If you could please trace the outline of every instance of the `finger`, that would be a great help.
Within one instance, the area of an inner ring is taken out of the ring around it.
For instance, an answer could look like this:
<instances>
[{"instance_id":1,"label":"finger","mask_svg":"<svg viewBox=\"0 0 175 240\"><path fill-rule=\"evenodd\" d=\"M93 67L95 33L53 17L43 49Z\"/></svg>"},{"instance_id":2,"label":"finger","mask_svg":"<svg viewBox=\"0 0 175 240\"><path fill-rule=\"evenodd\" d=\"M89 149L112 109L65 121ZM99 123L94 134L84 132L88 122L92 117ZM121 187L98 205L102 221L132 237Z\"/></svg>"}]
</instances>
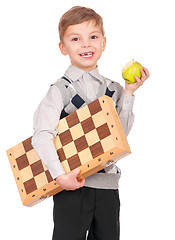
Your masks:
<instances>
[{"instance_id":1,"label":"finger","mask_svg":"<svg viewBox=\"0 0 175 240\"><path fill-rule=\"evenodd\" d=\"M70 174L74 176L76 176L80 173L80 169L78 168L77 168L73 170Z\"/></svg>"},{"instance_id":2,"label":"finger","mask_svg":"<svg viewBox=\"0 0 175 240\"><path fill-rule=\"evenodd\" d=\"M83 187L85 183L85 179L83 179L83 180L77 183L77 187L79 188Z\"/></svg>"},{"instance_id":3,"label":"finger","mask_svg":"<svg viewBox=\"0 0 175 240\"><path fill-rule=\"evenodd\" d=\"M84 179L80 181L76 181L76 183L72 184L72 186L68 189L71 190L75 190L80 188L84 186L85 182L85 179Z\"/></svg>"},{"instance_id":4,"label":"finger","mask_svg":"<svg viewBox=\"0 0 175 240\"><path fill-rule=\"evenodd\" d=\"M139 83L141 80L139 77L135 76L136 83L135 84Z\"/></svg>"},{"instance_id":5,"label":"finger","mask_svg":"<svg viewBox=\"0 0 175 240\"><path fill-rule=\"evenodd\" d=\"M147 77L147 79L150 75L149 70L147 68L143 67L143 69Z\"/></svg>"},{"instance_id":6,"label":"finger","mask_svg":"<svg viewBox=\"0 0 175 240\"><path fill-rule=\"evenodd\" d=\"M146 73L148 70L148 69L144 67L142 68Z\"/></svg>"},{"instance_id":7,"label":"finger","mask_svg":"<svg viewBox=\"0 0 175 240\"><path fill-rule=\"evenodd\" d=\"M143 80L142 80L136 76L135 77L136 82L135 85L142 85L143 84Z\"/></svg>"},{"instance_id":8,"label":"finger","mask_svg":"<svg viewBox=\"0 0 175 240\"><path fill-rule=\"evenodd\" d=\"M146 77L145 74L144 70L142 69L140 69L141 75L141 79L144 79Z\"/></svg>"}]
</instances>

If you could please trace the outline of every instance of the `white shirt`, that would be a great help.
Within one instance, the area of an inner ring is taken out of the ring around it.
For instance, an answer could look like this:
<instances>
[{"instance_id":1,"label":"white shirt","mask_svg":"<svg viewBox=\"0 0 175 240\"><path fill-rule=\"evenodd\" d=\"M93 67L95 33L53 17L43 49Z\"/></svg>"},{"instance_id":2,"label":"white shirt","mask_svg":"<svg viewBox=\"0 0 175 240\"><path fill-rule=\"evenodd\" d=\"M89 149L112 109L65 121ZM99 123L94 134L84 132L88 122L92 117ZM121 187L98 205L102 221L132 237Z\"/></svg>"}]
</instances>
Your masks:
<instances>
[{"instance_id":1,"label":"white shirt","mask_svg":"<svg viewBox=\"0 0 175 240\"><path fill-rule=\"evenodd\" d=\"M58 87L53 85L48 91L46 95L38 107L34 115L34 134L32 140L32 144L40 158L44 163L50 172L53 178L54 179L60 175L65 174L65 172L59 160L53 141L57 134L57 130L56 128L58 124L61 112L64 107L62 96ZM64 76L69 79L73 81L77 81L82 91L91 101L95 100L100 86L104 82L104 77L101 76L98 71L98 68L88 73L72 65L66 71ZM130 130L134 120L134 116L132 112L133 105L134 101L134 96L129 96L123 93L121 97L117 104L117 110L123 127L126 135L127 135ZM105 79L109 84L112 81L106 78Z\"/></svg>"}]
</instances>

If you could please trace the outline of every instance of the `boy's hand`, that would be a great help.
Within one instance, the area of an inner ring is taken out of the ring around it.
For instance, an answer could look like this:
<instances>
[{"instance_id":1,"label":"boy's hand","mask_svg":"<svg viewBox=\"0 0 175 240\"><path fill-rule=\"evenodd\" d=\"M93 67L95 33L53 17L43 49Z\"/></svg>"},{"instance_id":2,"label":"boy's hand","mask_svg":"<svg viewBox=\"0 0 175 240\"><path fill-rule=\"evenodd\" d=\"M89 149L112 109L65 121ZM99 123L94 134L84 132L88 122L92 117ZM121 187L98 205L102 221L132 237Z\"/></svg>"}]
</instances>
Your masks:
<instances>
[{"instance_id":1,"label":"boy's hand","mask_svg":"<svg viewBox=\"0 0 175 240\"><path fill-rule=\"evenodd\" d=\"M76 169L75 169L71 172L67 174L60 175L60 176L56 178L56 181L60 186L61 187L66 190L73 190L83 187L85 183L85 179L84 179L80 181L77 180L77 177L80 171L77 167Z\"/></svg>"},{"instance_id":2,"label":"boy's hand","mask_svg":"<svg viewBox=\"0 0 175 240\"><path fill-rule=\"evenodd\" d=\"M136 76L135 75L136 83L132 84L128 84L125 80L125 92L127 95L131 95L132 96L135 91L144 83L147 78L149 78L150 75L148 69L147 70L144 66L143 69L140 70L141 74L141 79L140 79Z\"/></svg>"}]
</instances>

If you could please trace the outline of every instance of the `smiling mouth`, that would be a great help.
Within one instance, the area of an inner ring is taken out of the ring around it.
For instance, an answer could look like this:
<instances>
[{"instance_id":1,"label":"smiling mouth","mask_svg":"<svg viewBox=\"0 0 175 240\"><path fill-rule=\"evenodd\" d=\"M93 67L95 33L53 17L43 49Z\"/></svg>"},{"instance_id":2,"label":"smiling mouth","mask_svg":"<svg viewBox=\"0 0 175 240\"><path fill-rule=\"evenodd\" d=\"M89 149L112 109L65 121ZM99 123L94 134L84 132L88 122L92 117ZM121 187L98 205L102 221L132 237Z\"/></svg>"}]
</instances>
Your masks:
<instances>
[{"instance_id":1,"label":"smiling mouth","mask_svg":"<svg viewBox=\"0 0 175 240\"><path fill-rule=\"evenodd\" d=\"M80 54L81 57L92 57L94 53L92 52L88 52Z\"/></svg>"}]
</instances>

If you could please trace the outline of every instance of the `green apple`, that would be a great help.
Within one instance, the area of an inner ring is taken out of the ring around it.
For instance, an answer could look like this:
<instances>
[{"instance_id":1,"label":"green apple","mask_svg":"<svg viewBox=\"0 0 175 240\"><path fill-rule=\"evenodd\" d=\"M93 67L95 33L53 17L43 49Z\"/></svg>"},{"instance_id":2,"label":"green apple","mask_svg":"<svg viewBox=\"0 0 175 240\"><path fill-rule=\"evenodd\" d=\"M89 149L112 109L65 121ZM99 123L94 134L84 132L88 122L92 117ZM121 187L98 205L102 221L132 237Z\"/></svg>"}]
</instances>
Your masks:
<instances>
[{"instance_id":1,"label":"green apple","mask_svg":"<svg viewBox=\"0 0 175 240\"><path fill-rule=\"evenodd\" d=\"M136 82L135 77L136 75L138 78L142 78L141 77L140 69L142 69L142 65L139 63L133 60L131 61L129 61L122 70L122 76L125 81L130 84L132 84Z\"/></svg>"}]
</instances>

